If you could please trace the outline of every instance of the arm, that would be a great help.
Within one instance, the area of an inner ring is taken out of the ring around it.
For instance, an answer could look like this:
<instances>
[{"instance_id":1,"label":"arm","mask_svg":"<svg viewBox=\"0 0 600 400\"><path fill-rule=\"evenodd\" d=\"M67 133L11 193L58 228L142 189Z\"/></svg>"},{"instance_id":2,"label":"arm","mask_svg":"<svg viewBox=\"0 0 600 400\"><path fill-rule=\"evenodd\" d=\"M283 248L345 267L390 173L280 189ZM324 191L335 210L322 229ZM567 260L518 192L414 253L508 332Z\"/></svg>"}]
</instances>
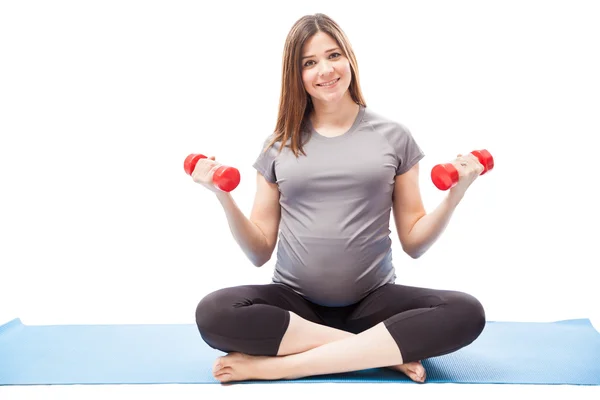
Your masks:
<instances>
[{"instance_id":1,"label":"arm","mask_svg":"<svg viewBox=\"0 0 600 400\"><path fill-rule=\"evenodd\" d=\"M393 197L393 210L396 227L403 250L411 257L416 259L423 255L436 241L445 229L458 203L453 191L448 195L432 213L426 213L421 197L419 185L419 165L418 163L404 174L396 176Z\"/></svg>"},{"instance_id":2,"label":"arm","mask_svg":"<svg viewBox=\"0 0 600 400\"><path fill-rule=\"evenodd\" d=\"M471 185L483 170L483 166L472 153L465 156L459 155L453 163L459 174L459 180L455 186L450 189L447 195L434 211L426 214L421 198L418 179L419 175L419 163L415 164L410 170L403 174L396 176L393 197L393 210L398 234L404 251L413 258L417 258L424 254L435 242L446 228L454 211Z\"/></svg>"},{"instance_id":3,"label":"arm","mask_svg":"<svg viewBox=\"0 0 600 400\"><path fill-rule=\"evenodd\" d=\"M216 195L224 209L233 237L247 256L255 266L260 267L270 260L276 244L281 212L279 202L279 191L277 185L269 182L259 173L257 173L257 189L250 217L246 218L233 199L230 193L217 191Z\"/></svg>"}]
</instances>

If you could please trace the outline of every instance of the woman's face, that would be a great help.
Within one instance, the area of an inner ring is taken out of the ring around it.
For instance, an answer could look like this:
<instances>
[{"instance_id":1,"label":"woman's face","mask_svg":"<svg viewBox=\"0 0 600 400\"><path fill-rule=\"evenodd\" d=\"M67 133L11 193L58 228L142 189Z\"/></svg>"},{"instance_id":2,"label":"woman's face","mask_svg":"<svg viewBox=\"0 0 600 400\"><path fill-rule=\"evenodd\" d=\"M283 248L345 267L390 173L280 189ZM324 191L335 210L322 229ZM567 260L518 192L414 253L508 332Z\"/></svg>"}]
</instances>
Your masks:
<instances>
[{"instance_id":1,"label":"woman's face","mask_svg":"<svg viewBox=\"0 0 600 400\"><path fill-rule=\"evenodd\" d=\"M302 78L305 89L312 98L314 102L334 102L340 100L349 88L351 81L351 71L350 64L346 56L333 38L327 34L322 32L318 32L306 42L303 48L301 62Z\"/></svg>"}]
</instances>

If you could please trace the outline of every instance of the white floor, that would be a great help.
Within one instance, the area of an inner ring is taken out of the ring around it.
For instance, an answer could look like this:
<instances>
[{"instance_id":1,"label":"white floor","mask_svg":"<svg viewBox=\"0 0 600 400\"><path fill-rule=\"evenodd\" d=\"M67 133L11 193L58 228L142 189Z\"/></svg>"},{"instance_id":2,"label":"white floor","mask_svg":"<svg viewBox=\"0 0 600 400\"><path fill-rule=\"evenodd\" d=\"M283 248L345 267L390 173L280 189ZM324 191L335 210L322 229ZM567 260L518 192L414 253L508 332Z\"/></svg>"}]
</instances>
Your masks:
<instances>
[{"instance_id":1,"label":"white floor","mask_svg":"<svg viewBox=\"0 0 600 400\"><path fill-rule=\"evenodd\" d=\"M54 400L87 399L143 399L154 398L183 400L192 399L196 400L234 396L245 400L258 399L320 399L326 397L340 396L344 399L367 399L374 396L402 399L406 396L417 396L421 399L485 399L485 400L529 397L542 398L551 398L557 395L561 398L584 400L600 400L600 386L574 386L560 385L552 386L530 385L470 385L448 384L277 384L243 384L224 386L210 384L210 385L94 385L51 386L0 387L0 399L5 400L35 399Z\"/></svg>"}]
</instances>

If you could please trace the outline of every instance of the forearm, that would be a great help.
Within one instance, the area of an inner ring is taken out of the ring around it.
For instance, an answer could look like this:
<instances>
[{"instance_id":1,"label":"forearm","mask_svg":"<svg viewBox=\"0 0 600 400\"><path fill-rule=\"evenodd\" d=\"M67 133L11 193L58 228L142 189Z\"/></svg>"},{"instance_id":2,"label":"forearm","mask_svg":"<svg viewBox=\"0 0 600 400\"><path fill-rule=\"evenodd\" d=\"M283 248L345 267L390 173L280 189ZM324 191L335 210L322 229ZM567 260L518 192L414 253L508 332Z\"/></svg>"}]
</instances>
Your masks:
<instances>
[{"instance_id":1,"label":"forearm","mask_svg":"<svg viewBox=\"0 0 600 400\"><path fill-rule=\"evenodd\" d=\"M403 246L404 251L413 258L417 258L423 255L439 238L447 226L456 208L458 202L450 197L446 197L432 212L426 214L416 221L408 235Z\"/></svg>"},{"instance_id":2,"label":"forearm","mask_svg":"<svg viewBox=\"0 0 600 400\"><path fill-rule=\"evenodd\" d=\"M243 251L253 264L258 267L266 263L270 257L271 253L270 247L265 236L257 225L244 215L234 200L230 193L216 193L217 198L222 206L224 211L232 234L234 238Z\"/></svg>"}]
</instances>

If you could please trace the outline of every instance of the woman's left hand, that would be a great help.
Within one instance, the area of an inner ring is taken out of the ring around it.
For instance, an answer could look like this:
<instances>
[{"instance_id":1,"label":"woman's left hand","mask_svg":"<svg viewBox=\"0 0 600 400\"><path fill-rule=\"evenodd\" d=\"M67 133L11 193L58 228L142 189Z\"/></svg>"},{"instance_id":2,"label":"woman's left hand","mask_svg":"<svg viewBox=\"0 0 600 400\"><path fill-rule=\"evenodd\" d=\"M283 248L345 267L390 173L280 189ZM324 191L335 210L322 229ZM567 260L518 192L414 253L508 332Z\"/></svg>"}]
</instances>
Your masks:
<instances>
[{"instance_id":1,"label":"woman's left hand","mask_svg":"<svg viewBox=\"0 0 600 400\"><path fill-rule=\"evenodd\" d=\"M452 164L457 170L459 174L459 179L456 185L449 190L449 197L454 200L456 204L458 204L471 184L479 177L484 170L484 166L479 161L476 156L471 153L464 155L459 154Z\"/></svg>"}]
</instances>

